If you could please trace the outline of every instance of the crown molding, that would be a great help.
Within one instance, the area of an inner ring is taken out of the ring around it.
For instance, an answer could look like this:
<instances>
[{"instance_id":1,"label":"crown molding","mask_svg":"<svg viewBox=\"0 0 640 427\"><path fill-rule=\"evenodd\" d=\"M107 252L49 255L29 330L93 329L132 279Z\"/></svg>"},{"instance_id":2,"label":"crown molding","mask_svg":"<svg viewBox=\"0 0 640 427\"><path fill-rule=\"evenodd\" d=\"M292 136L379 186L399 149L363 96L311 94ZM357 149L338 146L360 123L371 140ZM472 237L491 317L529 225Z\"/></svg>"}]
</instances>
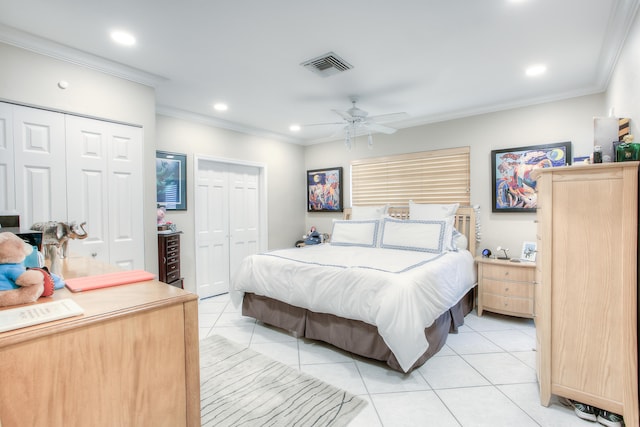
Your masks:
<instances>
[{"instance_id":1,"label":"crown molding","mask_svg":"<svg viewBox=\"0 0 640 427\"><path fill-rule=\"evenodd\" d=\"M264 138L300 145L304 145L305 141L297 138L293 138L282 134L266 131L266 130L245 125L196 113L167 106L156 105L156 114L164 115L166 116L216 127Z\"/></svg>"},{"instance_id":2,"label":"crown molding","mask_svg":"<svg viewBox=\"0 0 640 427\"><path fill-rule=\"evenodd\" d=\"M34 35L0 23L0 42L1 42L53 58L75 64L121 78L155 88L155 87L169 80L167 78L150 73L76 49Z\"/></svg>"},{"instance_id":3,"label":"crown molding","mask_svg":"<svg viewBox=\"0 0 640 427\"><path fill-rule=\"evenodd\" d=\"M607 87L609 83L629 32L632 26L638 12L640 5L640 0L619 0L616 4L607 26L606 37L603 43L599 61L601 65L597 77L597 84L602 87Z\"/></svg>"}]
</instances>

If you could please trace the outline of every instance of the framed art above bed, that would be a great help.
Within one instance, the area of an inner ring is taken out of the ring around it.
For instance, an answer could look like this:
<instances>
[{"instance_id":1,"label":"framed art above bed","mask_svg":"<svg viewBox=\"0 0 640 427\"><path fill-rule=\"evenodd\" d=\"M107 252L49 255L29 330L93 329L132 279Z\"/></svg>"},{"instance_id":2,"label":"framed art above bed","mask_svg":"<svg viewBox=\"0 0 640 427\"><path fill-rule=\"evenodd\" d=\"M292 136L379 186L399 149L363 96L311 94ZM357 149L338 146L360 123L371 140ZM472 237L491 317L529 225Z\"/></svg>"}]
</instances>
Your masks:
<instances>
[{"instance_id":1,"label":"framed art above bed","mask_svg":"<svg viewBox=\"0 0 640 427\"><path fill-rule=\"evenodd\" d=\"M325 169L307 170L307 212L343 212L342 177L343 167L334 167Z\"/></svg>"}]
</instances>

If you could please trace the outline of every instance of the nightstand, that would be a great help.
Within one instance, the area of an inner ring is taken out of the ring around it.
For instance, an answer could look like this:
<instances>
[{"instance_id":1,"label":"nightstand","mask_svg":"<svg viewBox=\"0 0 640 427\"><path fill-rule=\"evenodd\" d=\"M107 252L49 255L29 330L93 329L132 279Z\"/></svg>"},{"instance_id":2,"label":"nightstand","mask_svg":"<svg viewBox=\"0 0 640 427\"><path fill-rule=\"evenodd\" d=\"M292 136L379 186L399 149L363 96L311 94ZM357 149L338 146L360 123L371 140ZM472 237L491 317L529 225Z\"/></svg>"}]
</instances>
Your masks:
<instances>
[{"instance_id":1,"label":"nightstand","mask_svg":"<svg viewBox=\"0 0 640 427\"><path fill-rule=\"evenodd\" d=\"M513 316L529 318L534 318L535 284L535 263L526 261L518 262L481 257L475 257L478 268L478 316L481 316L484 310Z\"/></svg>"}]
</instances>

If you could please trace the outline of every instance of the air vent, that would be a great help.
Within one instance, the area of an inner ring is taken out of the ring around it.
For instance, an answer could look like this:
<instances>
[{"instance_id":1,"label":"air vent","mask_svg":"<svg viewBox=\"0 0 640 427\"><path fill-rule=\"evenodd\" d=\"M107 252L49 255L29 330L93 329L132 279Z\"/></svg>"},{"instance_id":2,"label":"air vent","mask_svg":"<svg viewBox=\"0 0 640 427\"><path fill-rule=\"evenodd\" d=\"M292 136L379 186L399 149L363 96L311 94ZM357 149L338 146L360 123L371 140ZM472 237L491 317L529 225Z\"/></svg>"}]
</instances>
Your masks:
<instances>
[{"instance_id":1,"label":"air vent","mask_svg":"<svg viewBox=\"0 0 640 427\"><path fill-rule=\"evenodd\" d=\"M323 77L327 77L353 68L353 66L348 63L334 53L330 52L328 53L304 62L301 65L313 72Z\"/></svg>"}]
</instances>

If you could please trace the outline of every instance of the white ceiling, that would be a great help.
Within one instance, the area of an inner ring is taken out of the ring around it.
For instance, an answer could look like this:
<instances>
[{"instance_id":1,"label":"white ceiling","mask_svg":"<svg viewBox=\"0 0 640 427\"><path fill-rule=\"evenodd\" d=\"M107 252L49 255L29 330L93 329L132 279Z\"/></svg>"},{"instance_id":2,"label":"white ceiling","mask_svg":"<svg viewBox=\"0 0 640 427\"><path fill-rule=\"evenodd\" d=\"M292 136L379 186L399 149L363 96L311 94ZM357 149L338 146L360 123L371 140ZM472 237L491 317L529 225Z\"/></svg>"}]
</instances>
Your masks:
<instances>
[{"instance_id":1,"label":"white ceiling","mask_svg":"<svg viewBox=\"0 0 640 427\"><path fill-rule=\"evenodd\" d=\"M216 125L304 144L328 139L340 126L313 126L294 134L287 129L293 123L335 122L339 118L331 109L348 110L351 96L359 97L358 106L373 115L405 111L411 118L391 125L399 128L599 92L605 89L630 25L638 9L638 0L325 0L313 2L301 0L106 0L0 0L0 41L69 60L155 86L159 113L206 121ZM302 67L301 63L332 50L355 68L325 79ZM111 29L124 29L136 35L137 45L127 48L115 45L108 36ZM525 67L539 63L547 64L547 74L537 78L525 77ZM230 106L227 112L215 112L211 105L222 100Z\"/></svg>"}]
</instances>

